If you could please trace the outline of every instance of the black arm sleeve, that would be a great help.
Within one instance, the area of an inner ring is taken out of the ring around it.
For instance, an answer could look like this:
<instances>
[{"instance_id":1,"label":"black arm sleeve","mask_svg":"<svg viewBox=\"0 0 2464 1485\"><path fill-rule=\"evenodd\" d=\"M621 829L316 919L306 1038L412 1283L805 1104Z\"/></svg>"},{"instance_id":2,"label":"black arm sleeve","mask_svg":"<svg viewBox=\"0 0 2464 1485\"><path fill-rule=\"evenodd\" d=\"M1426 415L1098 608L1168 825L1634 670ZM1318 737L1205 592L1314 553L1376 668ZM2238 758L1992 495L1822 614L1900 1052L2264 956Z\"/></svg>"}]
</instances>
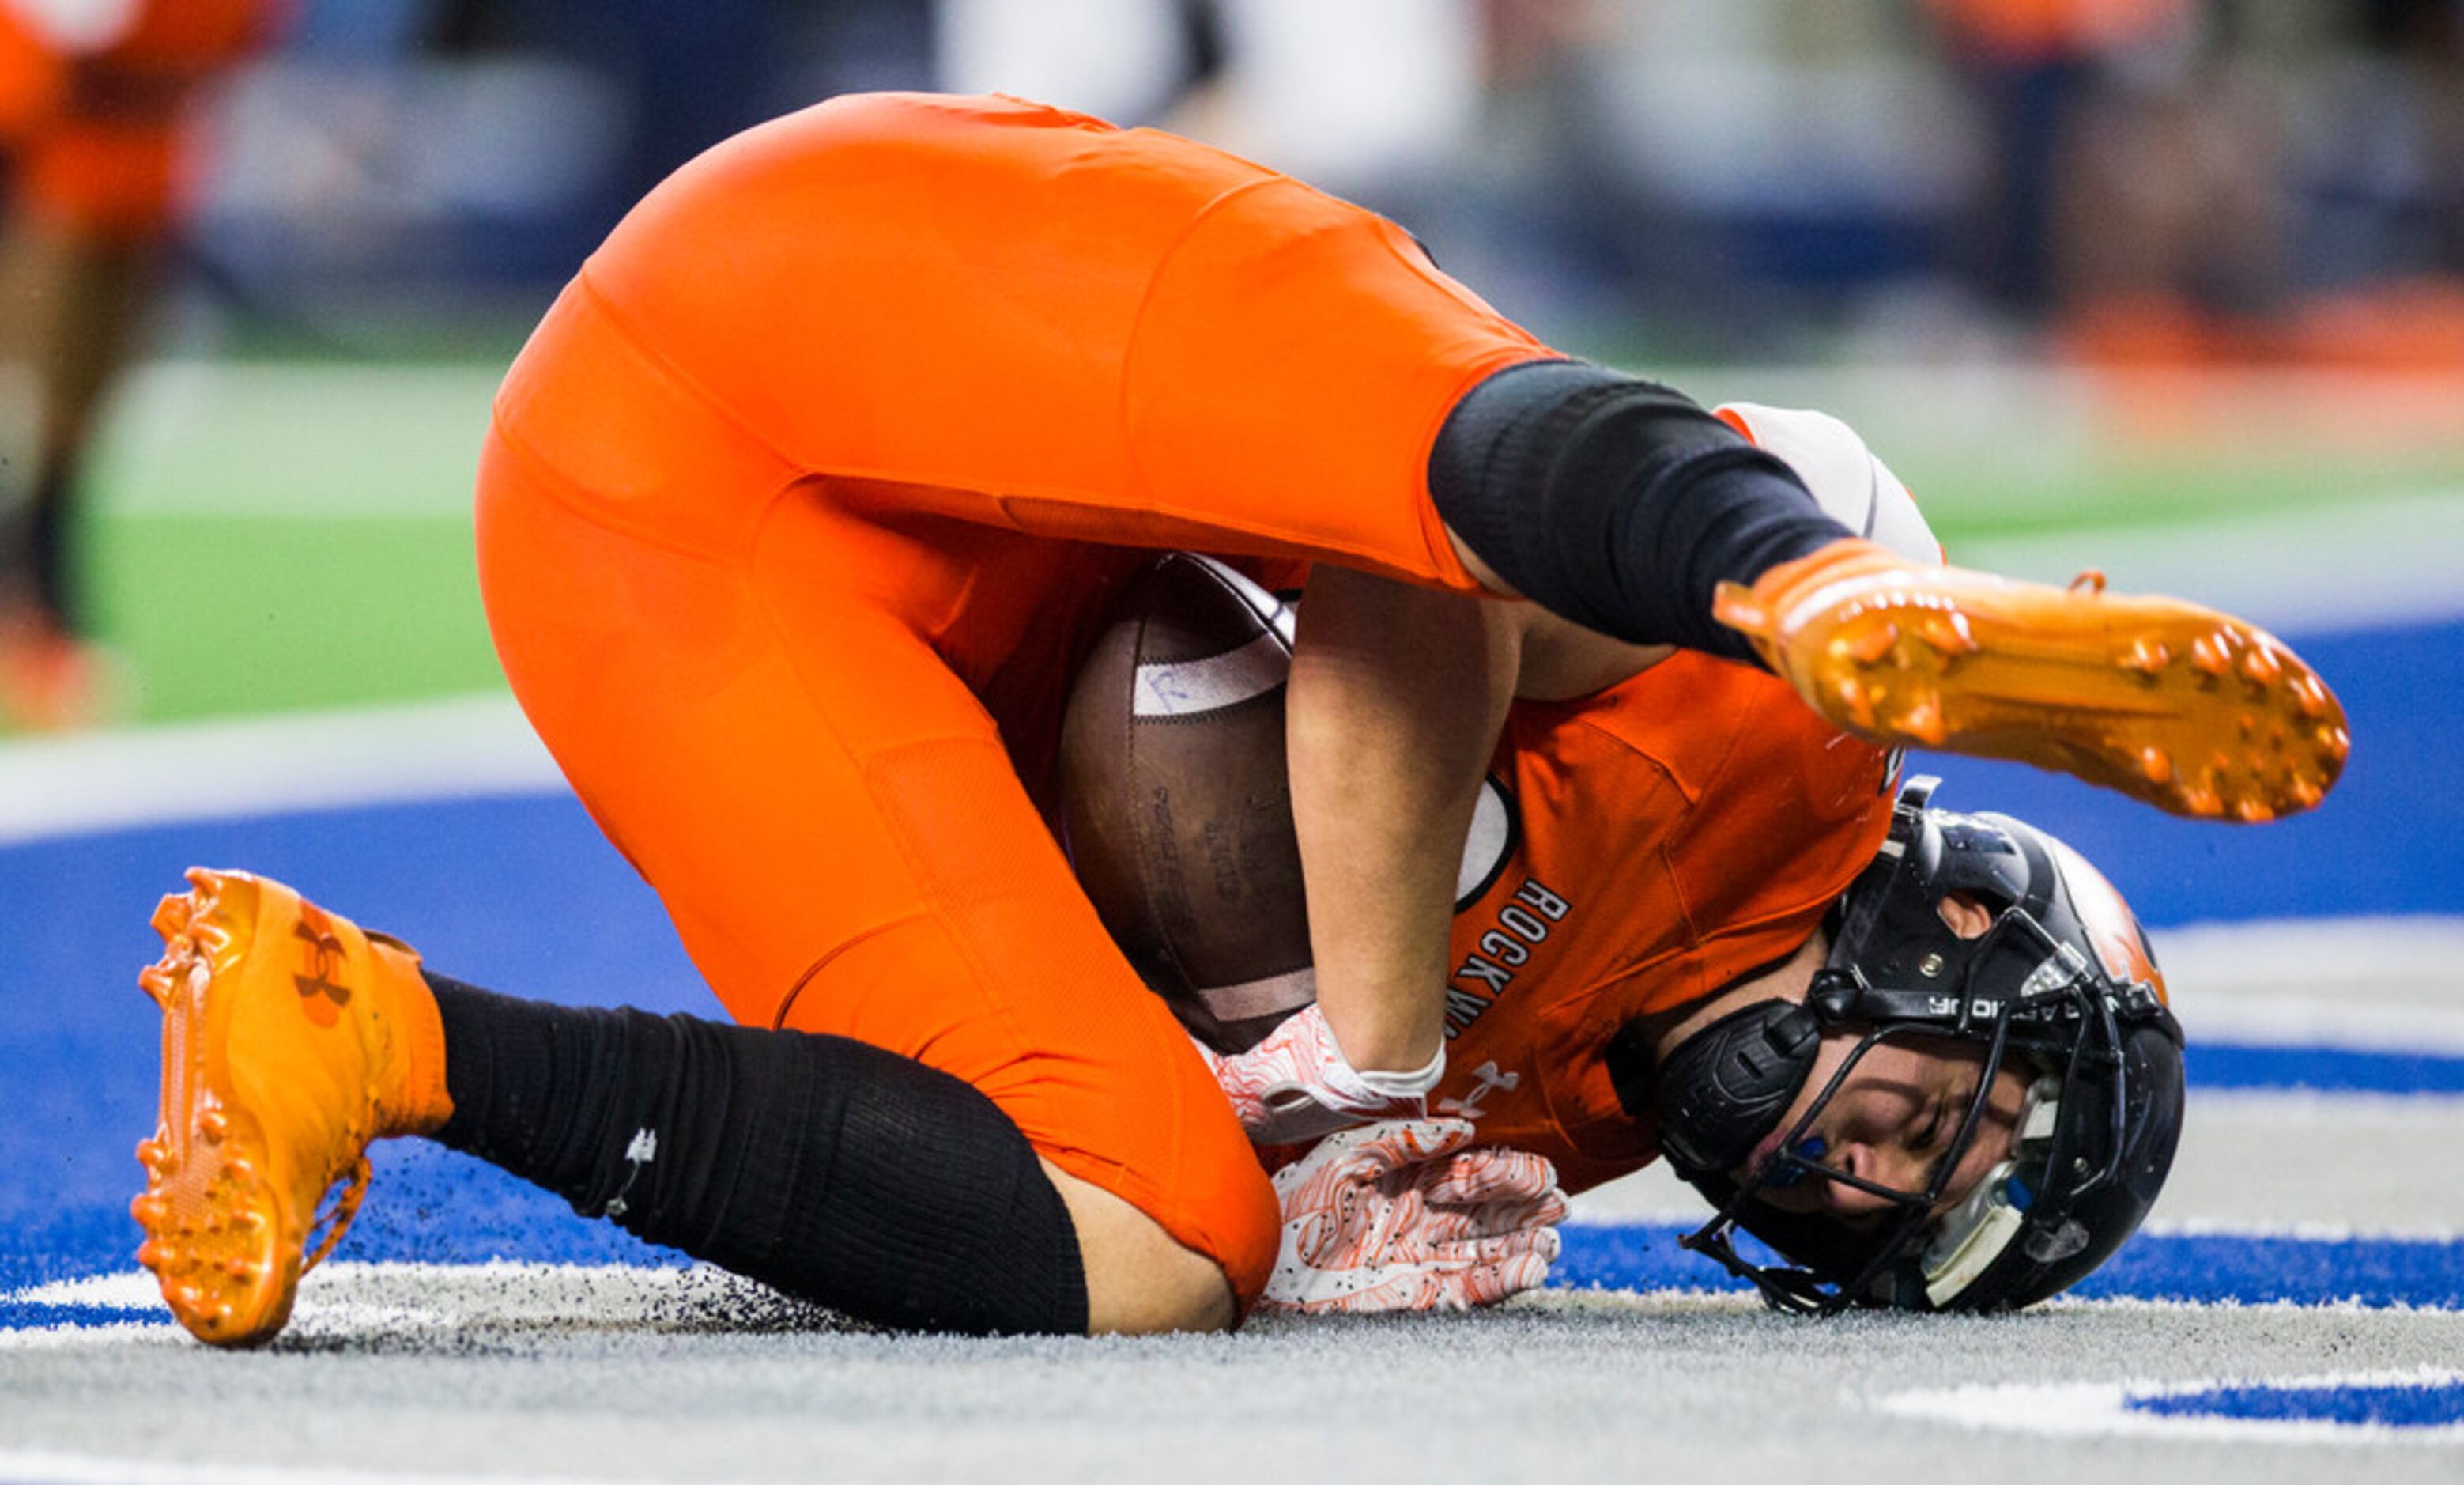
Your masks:
<instances>
[{"instance_id":1,"label":"black arm sleeve","mask_svg":"<svg viewBox=\"0 0 2464 1485\"><path fill-rule=\"evenodd\" d=\"M1573 622L1632 643L1668 643L1751 662L1756 658L1745 638L1710 616L1714 587L1723 579L1750 583L1771 567L1853 534L1820 510L1795 474L1691 400L1665 387L1578 361L1521 364L1490 376L1455 406L1431 451L1428 480L1440 517L1479 557L1520 592Z\"/></svg>"}]
</instances>

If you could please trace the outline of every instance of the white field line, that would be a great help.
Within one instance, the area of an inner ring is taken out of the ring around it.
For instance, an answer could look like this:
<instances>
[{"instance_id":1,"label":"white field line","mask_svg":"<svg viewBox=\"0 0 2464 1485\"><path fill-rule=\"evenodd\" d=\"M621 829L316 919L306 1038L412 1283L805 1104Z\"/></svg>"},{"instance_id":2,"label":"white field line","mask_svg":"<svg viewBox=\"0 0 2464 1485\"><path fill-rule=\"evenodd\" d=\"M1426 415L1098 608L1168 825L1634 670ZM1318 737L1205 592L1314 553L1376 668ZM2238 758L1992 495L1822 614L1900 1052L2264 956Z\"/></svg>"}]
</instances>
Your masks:
<instances>
[{"instance_id":1,"label":"white field line","mask_svg":"<svg viewBox=\"0 0 2464 1485\"><path fill-rule=\"evenodd\" d=\"M1947 553L1953 563L2039 582L2063 583L2089 567L2103 571L2115 592L2167 592L2224 610L2281 632L2308 634L2464 616L2464 576L2459 576L2453 554L2464 550L2464 497L2443 490L2236 517L2208 516L2188 524L2078 529L1966 541Z\"/></svg>"},{"instance_id":2,"label":"white field line","mask_svg":"<svg viewBox=\"0 0 2464 1485\"><path fill-rule=\"evenodd\" d=\"M427 1474L338 1469L329 1465L217 1464L161 1459L118 1458L53 1451L0 1451L0 1479L46 1481L54 1485L570 1485L575 1476L533 1475Z\"/></svg>"},{"instance_id":3,"label":"white field line","mask_svg":"<svg viewBox=\"0 0 2464 1485\"><path fill-rule=\"evenodd\" d=\"M2464 1142L2464 1097L2195 1089L2181 1148L2163 1200L2146 1226L2149 1232L2315 1240L2369 1239L2452 1243L2464 1236L2464 1187L2421 1175L2446 1168ZM1700 1223L1711 1213L1702 1197L1660 1164L1573 1197L1573 1224Z\"/></svg>"},{"instance_id":4,"label":"white field line","mask_svg":"<svg viewBox=\"0 0 2464 1485\"><path fill-rule=\"evenodd\" d=\"M2417 916L2190 924L2155 930L2151 935L2178 1012L2192 1039L2262 1045L2300 1045L2454 1055L2464 1053L2464 917Z\"/></svg>"},{"instance_id":5,"label":"white field line","mask_svg":"<svg viewBox=\"0 0 2464 1485\"><path fill-rule=\"evenodd\" d=\"M58 739L0 742L0 846L121 828L237 818L275 812L441 799L548 793L564 788L562 778L510 698L486 696L390 706L131 729Z\"/></svg>"},{"instance_id":6,"label":"white field line","mask_svg":"<svg viewBox=\"0 0 2464 1485\"><path fill-rule=\"evenodd\" d=\"M2301 1388L2350 1386L2448 1386L2464 1381L2464 1373L2424 1368L2415 1371L2342 1373L2312 1376L2219 1379L2197 1383L2126 1381L2090 1383L1983 1385L1911 1390L1870 1399L1869 1406L1885 1414L1948 1423L1973 1430L1991 1430L2057 1436L2093 1436L2321 1445L2464 1444L2464 1424L2404 1428L2314 1420L2279 1420L2178 1416L2134 1411L2126 1406L2132 1400L2204 1392L2218 1386Z\"/></svg>"}]
</instances>

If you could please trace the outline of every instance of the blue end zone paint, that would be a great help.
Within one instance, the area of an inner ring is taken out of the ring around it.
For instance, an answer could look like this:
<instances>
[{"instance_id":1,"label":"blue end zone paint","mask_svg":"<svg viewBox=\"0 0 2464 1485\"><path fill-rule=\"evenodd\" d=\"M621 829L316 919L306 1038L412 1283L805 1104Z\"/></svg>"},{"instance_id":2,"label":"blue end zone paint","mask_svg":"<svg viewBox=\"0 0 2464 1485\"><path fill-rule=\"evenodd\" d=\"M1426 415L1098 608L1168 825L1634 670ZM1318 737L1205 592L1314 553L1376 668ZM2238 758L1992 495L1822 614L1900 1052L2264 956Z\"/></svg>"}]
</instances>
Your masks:
<instances>
[{"instance_id":1,"label":"blue end zone paint","mask_svg":"<svg viewBox=\"0 0 2464 1485\"><path fill-rule=\"evenodd\" d=\"M2185 1052L2186 1074L2191 1086L2220 1089L2299 1089L2326 1092L2464 1095L2464 1057L2387 1053L2312 1047L2259 1047L2194 1042Z\"/></svg>"},{"instance_id":2,"label":"blue end zone paint","mask_svg":"<svg viewBox=\"0 0 2464 1485\"><path fill-rule=\"evenodd\" d=\"M2150 924L2304 917L2464 913L2464 788L2456 787L2456 740L2464 730L2464 622L2289 639L2327 679L2346 705L2355 748L2336 791L2312 812L2257 829L2171 819L2108 792L2029 767L1927 754L1911 757L1909 768L1945 777L1940 802L1946 808L2000 809L2053 831L2096 863Z\"/></svg>"},{"instance_id":3,"label":"blue end zone paint","mask_svg":"<svg viewBox=\"0 0 2464 1485\"><path fill-rule=\"evenodd\" d=\"M125 1204L140 1183L131 1146L153 1126L159 1017L133 980L160 947L144 923L189 863L243 866L295 882L338 911L417 942L433 967L493 988L552 1000L717 1013L650 894L569 798L539 797L366 809L121 831L0 850L0 1291L129 1269L137 1235ZM2464 913L2464 790L2453 787L2453 738L2464 734L2464 623L2296 642L2340 690L2351 713L2357 749L2345 782L2320 811L2260 831L2171 821L2125 801L2029 769L1942 759L1919 765L1947 776L1945 805L2002 809L2047 825L2095 859L2152 922L2382 913ZM338 1257L475 1262L494 1257L589 1263L676 1261L517 1182L458 1156L407 1144L380 1148L378 1187ZM2464 1245L2143 1236L2080 1293L2150 1298L2464 1306ZM2200 1086L2456 1094L2464 1058L2199 1045L2190 1052L2191 1081ZM1558 1282L1641 1289L1727 1287L1717 1268L1676 1248L1676 1228L1571 1229ZM44 1324L28 1306L0 1325Z\"/></svg>"},{"instance_id":4,"label":"blue end zone paint","mask_svg":"<svg viewBox=\"0 0 2464 1485\"><path fill-rule=\"evenodd\" d=\"M2464 1241L2358 1239L2141 1234L2073 1293L2082 1297L2214 1302L2319 1304L2351 1302L2372 1307L2464 1308ZM1749 1286L1677 1246L1686 1228L1651 1224L1569 1227L1551 1284L1572 1288L1747 1290ZM1769 1262L1766 1251L1751 1254Z\"/></svg>"},{"instance_id":5,"label":"blue end zone paint","mask_svg":"<svg viewBox=\"0 0 2464 1485\"><path fill-rule=\"evenodd\" d=\"M2221 1386L2195 1392L2129 1398L2125 1406L2133 1411L2175 1417L2372 1425L2401 1429L2464 1425L2464 1384L2447 1382L2424 1385L2270 1386L2266 1385Z\"/></svg>"}]
</instances>

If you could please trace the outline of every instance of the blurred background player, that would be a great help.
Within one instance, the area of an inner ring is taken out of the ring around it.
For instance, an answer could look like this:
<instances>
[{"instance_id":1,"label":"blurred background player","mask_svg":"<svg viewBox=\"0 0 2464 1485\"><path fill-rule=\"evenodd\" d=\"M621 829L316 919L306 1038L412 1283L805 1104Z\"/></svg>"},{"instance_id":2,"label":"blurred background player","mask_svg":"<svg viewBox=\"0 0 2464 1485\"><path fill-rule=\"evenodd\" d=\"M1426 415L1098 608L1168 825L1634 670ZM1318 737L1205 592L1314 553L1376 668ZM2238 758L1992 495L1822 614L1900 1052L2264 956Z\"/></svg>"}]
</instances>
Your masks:
<instances>
[{"instance_id":1,"label":"blurred background player","mask_svg":"<svg viewBox=\"0 0 2464 1485\"><path fill-rule=\"evenodd\" d=\"M0 241L0 355L26 367L31 396L0 431L0 720L16 728L57 728L99 720L110 704L101 658L85 641L72 504L104 396L129 355L161 279L167 241L177 230L192 170L186 125L204 88L265 41L281 0L140 0L80 5L62 0L0 0L0 164L7 188Z\"/></svg>"}]
</instances>

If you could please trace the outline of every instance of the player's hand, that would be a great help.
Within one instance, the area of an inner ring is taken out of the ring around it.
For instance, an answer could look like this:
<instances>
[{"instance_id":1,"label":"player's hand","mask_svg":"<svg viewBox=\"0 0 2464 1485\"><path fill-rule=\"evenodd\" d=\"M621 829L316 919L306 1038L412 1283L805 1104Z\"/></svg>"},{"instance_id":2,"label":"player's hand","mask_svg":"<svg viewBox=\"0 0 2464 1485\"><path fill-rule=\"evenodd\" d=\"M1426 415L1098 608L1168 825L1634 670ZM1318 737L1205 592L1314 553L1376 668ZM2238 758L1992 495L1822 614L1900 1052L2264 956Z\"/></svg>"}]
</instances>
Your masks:
<instances>
[{"instance_id":1,"label":"player's hand","mask_svg":"<svg viewBox=\"0 0 2464 1485\"><path fill-rule=\"evenodd\" d=\"M1443 1074L1443 1047L1426 1067L1407 1073L1360 1072L1346 1059L1318 1006L1313 1004L1289 1016L1250 1051L1226 1056L1199 1048L1254 1144L1299 1144L1344 1128L1377 1120L1419 1118L1425 1111L1425 1097Z\"/></svg>"},{"instance_id":2,"label":"player's hand","mask_svg":"<svg viewBox=\"0 0 2464 1485\"><path fill-rule=\"evenodd\" d=\"M1416 1310L1462 1310L1496 1303L1543 1282L1561 1247L1555 1226L1568 1212L1550 1163L1535 1154L1496 1147L1469 1148L1476 1132L1469 1121L1441 1119L1385 1123L1335 1133L1274 1177L1285 1223L1275 1269L1257 1308L1267 1313L1364 1313Z\"/></svg>"}]
</instances>

